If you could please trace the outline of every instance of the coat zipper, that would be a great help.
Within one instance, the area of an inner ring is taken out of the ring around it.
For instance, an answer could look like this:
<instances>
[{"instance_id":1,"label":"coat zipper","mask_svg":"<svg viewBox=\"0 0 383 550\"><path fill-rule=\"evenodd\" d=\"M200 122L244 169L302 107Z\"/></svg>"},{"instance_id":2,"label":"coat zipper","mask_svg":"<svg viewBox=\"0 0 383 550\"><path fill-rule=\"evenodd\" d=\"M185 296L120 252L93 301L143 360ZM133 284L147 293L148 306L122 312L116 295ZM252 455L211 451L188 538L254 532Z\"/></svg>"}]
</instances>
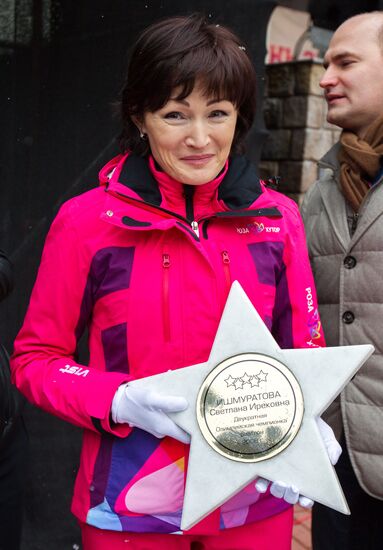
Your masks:
<instances>
[{"instance_id":1,"label":"coat zipper","mask_svg":"<svg viewBox=\"0 0 383 550\"><path fill-rule=\"evenodd\" d=\"M222 261L223 263L223 267L225 278L228 293L231 287L231 282L230 259L228 252L225 250L221 252Z\"/></svg>"},{"instance_id":2,"label":"coat zipper","mask_svg":"<svg viewBox=\"0 0 383 550\"><path fill-rule=\"evenodd\" d=\"M169 271L171 263L170 262L170 255L164 253L162 257L163 275L163 286L162 301L163 319L164 335L164 339L166 342L170 341L170 316L169 293Z\"/></svg>"}]
</instances>

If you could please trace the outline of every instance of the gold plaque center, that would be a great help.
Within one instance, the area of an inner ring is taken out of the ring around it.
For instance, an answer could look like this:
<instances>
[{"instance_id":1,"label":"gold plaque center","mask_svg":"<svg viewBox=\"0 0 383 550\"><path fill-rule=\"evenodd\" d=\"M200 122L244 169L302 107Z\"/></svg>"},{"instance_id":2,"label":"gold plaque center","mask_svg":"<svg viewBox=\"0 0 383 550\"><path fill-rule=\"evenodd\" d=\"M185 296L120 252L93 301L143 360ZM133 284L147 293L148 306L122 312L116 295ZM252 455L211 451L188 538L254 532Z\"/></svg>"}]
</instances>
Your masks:
<instances>
[{"instance_id":1,"label":"gold plaque center","mask_svg":"<svg viewBox=\"0 0 383 550\"><path fill-rule=\"evenodd\" d=\"M227 458L243 462L256 462L270 458L281 452L292 442L299 430L302 420L304 409L303 395L297 380L287 366L272 357L255 353L246 353L229 358L216 366L205 379L200 389L197 400L197 420L204 438L213 449Z\"/></svg>"}]
</instances>

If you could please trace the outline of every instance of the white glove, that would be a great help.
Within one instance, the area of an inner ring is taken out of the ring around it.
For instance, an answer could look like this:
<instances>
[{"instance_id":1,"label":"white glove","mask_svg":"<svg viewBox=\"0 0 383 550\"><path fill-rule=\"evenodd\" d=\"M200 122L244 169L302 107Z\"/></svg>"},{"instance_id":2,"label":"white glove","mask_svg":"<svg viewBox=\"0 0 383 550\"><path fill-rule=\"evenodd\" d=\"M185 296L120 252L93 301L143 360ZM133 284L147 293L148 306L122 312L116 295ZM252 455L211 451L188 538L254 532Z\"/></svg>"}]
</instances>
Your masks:
<instances>
[{"instance_id":1,"label":"white glove","mask_svg":"<svg viewBox=\"0 0 383 550\"><path fill-rule=\"evenodd\" d=\"M271 482L270 493L274 496L278 498L283 498L287 502L291 504L295 504L299 502L300 505L305 508L311 508L314 503L311 499L299 494L299 490L296 486L292 485L288 485L282 481ZM271 481L263 478L258 478L255 484L256 490L260 493L265 493Z\"/></svg>"},{"instance_id":2,"label":"white glove","mask_svg":"<svg viewBox=\"0 0 383 550\"><path fill-rule=\"evenodd\" d=\"M332 465L336 464L342 452L342 449L335 437L332 429L322 418L318 417L317 419L317 425L321 436L325 444L328 455Z\"/></svg>"},{"instance_id":3,"label":"white glove","mask_svg":"<svg viewBox=\"0 0 383 550\"><path fill-rule=\"evenodd\" d=\"M190 435L181 429L166 413L173 412L179 412L185 410L188 406L186 399L182 397L163 395L153 391L145 390L132 386L127 383L119 387L113 399L111 410L112 418L115 423L127 423L132 427L136 427L146 431L159 438L170 436L184 443L190 443Z\"/></svg>"},{"instance_id":4,"label":"white glove","mask_svg":"<svg viewBox=\"0 0 383 550\"><path fill-rule=\"evenodd\" d=\"M305 508L311 508L314 504L313 500L299 494L299 490L296 486L287 484L281 481L271 482L270 493L277 498L283 498L287 503L294 504L298 503ZM325 444L328 455L332 465L336 464L342 452L342 449L335 437L332 428L320 418L316 418L317 424L321 436ZM265 493L270 483L267 479L262 478L258 478L255 484L255 486L258 492Z\"/></svg>"}]
</instances>

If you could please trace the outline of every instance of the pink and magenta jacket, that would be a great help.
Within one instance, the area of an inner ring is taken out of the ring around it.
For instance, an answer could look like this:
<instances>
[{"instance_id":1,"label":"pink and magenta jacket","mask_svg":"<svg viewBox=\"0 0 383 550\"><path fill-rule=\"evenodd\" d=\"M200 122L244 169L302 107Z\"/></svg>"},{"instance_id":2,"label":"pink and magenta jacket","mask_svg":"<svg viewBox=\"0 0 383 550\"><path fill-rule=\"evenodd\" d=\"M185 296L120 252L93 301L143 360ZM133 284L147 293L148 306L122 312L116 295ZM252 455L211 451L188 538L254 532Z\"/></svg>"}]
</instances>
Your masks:
<instances>
[{"instance_id":1,"label":"pink and magenta jacket","mask_svg":"<svg viewBox=\"0 0 383 550\"><path fill-rule=\"evenodd\" d=\"M31 402L51 413L84 428L83 447L71 511L81 520L100 528L124 531L170 533L179 532L182 507L188 447L170 438L158 439L147 432L124 425L113 425L110 416L111 402L119 384L130 380L207 361L231 283L238 280L282 348L324 345L301 219L297 207L291 200L261 184L251 164L242 157L233 157L215 180L200 186L184 186L158 170L153 160L122 154L107 164L100 173L100 186L69 201L62 206L48 234L37 279L23 326L16 340L12 363L14 382ZM209 533L263 519L287 509L288 504L267 494L259 495L252 483L204 521L201 530ZM87 326L90 355L88 366L76 362L76 344Z\"/></svg>"}]
</instances>

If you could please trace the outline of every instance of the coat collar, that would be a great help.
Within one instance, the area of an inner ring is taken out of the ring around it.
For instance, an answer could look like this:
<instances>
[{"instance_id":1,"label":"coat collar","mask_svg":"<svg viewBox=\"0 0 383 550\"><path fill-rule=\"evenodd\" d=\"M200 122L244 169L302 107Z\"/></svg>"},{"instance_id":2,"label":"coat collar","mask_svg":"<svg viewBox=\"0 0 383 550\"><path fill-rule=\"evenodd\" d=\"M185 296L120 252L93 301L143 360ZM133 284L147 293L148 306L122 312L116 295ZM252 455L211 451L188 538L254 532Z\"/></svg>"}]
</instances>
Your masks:
<instances>
[{"instance_id":1,"label":"coat collar","mask_svg":"<svg viewBox=\"0 0 383 550\"><path fill-rule=\"evenodd\" d=\"M322 173L318 187L322 197L323 203L334 232L345 251L350 251L361 238L367 229L374 223L376 219L382 215L382 201L379 197L383 192L382 181L370 189L363 203L359 215L360 217L354 234L351 238L347 220L347 216L352 215L352 211L348 207L340 188L339 179L339 168L338 153L340 145L338 141L322 158L319 162L319 167Z\"/></svg>"},{"instance_id":2,"label":"coat collar","mask_svg":"<svg viewBox=\"0 0 383 550\"><path fill-rule=\"evenodd\" d=\"M347 219L347 213L346 202L339 188L335 174L332 170L328 170L323 174L322 174L318 183L318 188L321 195L323 204L334 233L344 250L347 250L350 240L350 236Z\"/></svg>"},{"instance_id":3,"label":"coat collar","mask_svg":"<svg viewBox=\"0 0 383 550\"><path fill-rule=\"evenodd\" d=\"M320 159L318 164L320 169L326 169L326 168L330 169L338 175L339 170L339 166L338 155L340 147L340 142L337 142L330 148L324 156Z\"/></svg>"}]
</instances>

